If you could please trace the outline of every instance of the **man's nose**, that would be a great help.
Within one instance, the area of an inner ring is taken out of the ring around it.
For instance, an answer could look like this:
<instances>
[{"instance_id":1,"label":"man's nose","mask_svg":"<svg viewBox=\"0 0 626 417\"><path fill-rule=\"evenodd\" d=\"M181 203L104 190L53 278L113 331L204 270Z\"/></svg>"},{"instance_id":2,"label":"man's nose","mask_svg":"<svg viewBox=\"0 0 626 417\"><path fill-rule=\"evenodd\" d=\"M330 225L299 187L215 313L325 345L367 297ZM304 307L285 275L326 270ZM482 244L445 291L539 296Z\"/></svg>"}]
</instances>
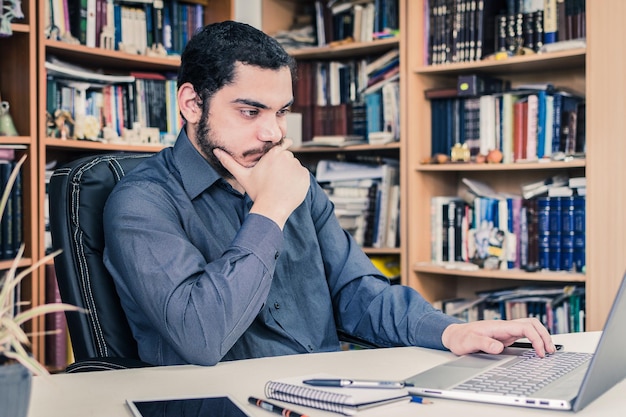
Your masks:
<instances>
[{"instance_id":1,"label":"man's nose","mask_svg":"<svg viewBox=\"0 0 626 417\"><path fill-rule=\"evenodd\" d=\"M269 117L260 125L258 133L259 140L266 142L278 142L284 136L281 127L280 123L276 117Z\"/></svg>"}]
</instances>

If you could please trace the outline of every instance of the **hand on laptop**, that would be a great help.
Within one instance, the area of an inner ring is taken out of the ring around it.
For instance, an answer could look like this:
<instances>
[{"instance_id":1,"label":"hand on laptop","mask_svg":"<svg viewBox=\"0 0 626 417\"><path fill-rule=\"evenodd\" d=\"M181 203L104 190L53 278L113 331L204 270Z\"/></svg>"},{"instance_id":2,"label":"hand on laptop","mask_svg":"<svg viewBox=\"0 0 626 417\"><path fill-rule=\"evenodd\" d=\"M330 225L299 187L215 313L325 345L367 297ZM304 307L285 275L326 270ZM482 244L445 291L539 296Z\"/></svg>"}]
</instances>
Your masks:
<instances>
[{"instance_id":1,"label":"hand on laptop","mask_svg":"<svg viewBox=\"0 0 626 417\"><path fill-rule=\"evenodd\" d=\"M444 346L457 355L462 355L481 351L486 353L495 354L501 353L505 347L510 345L520 338L528 338L537 354L542 358L547 353L554 353L556 349L550 335L545 327L535 318L525 318L514 320L485 320L459 324L452 324L445 329L442 335L442 342Z\"/></svg>"}]
</instances>

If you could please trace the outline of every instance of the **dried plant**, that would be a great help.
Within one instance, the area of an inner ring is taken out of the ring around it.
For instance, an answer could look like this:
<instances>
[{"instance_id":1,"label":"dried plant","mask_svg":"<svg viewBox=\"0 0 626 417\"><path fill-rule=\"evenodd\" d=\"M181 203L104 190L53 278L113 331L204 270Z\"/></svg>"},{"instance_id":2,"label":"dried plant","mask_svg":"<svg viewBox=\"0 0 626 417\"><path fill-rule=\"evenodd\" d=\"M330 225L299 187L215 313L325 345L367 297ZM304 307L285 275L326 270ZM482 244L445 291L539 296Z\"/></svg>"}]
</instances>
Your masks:
<instances>
[{"instance_id":1,"label":"dried plant","mask_svg":"<svg viewBox=\"0 0 626 417\"><path fill-rule=\"evenodd\" d=\"M37 261L28 267L17 271L24 251L24 245L22 244L10 267L0 280L0 357L19 362L35 375L48 374L46 368L30 355L26 348L30 345L29 337L22 328L23 324L36 317L47 314L64 311L79 311L79 308L68 304L58 303L40 305L23 311L22 307L30 303L16 300L16 290L24 278L60 253L60 251L56 251ZM15 166L4 190L0 202L0 222L12 188L19 171L26 158L25 154Z\"/></svg>"}]
</instances>

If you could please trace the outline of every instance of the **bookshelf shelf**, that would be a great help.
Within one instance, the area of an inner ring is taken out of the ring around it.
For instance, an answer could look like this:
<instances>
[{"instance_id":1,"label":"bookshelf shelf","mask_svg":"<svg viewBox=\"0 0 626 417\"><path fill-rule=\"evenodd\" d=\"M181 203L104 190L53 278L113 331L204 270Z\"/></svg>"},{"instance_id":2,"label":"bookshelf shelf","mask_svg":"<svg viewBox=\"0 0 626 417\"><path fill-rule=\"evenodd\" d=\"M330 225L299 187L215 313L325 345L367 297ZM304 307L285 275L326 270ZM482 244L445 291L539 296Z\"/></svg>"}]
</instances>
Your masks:
<instances>
[{"instance_id":1,"label":"bookshelf shelf","mask_svg":"<svg viewBox=\"0 0 626 417\"><path fill-rule=\"evenodd\" d=\"M4 145L26 145L30 144L32 140L30 136L5 136L0 138L0 143L3 147L7 147Z\"/></svg>"},{"instance_id":2,"label":"bookshelf shelf","mask_svg":"<svg viewBox=\"0 0 626 417\"><path fill-rule=\"evenodd\" d=\"M579 273L547 272L539 272L531 273L520 270L490 270L466 271L450 269L446 269L445 267L429 263L419 263L414 266L413 271L428 274L435 274L439 276L462 277L482 279L514 280L533 281L569 282L586 282L586 278L585 274Z\"/></svg>"},{"instance_id":3,"label":"bookshelf shelf","mask_svg":"<svg viewBox=\"0 0 626 417\"><path fill-rule=\"evenodd\" d=\"M401 253L401 249L399 248L375 248L365 247L363 249L366 254L371 256L372 255L400 255Z\"/></svg>"},{"instance_id":4,"label":"bookshelf shelf","mask_svg":"<svg viewBox=\"0 0 626 417\"><path fill-rule=\"evenodd\" d=\"M523 163L501 164L486 164L464 163L434 164L423 164L418 166L415 170L423 172L458 172L473 171L478 172L487 171L515 171L548 170L562 169L583 168L586 166L586 159L575 159L575 160L564 162L535 162Z\"/></svg>"},{"instance_id":5,"label":"bookshelf shelf","mask_svg":"<svg viewBox=\"0 0 626 417\"><path fill-rule=\"evenodd\" d=\"M28 24L20 23L13 23L12 22L11 27L12 32L17 33L27 33L30 31L30 27Z\"/></svg>"},{"instance_id":6,"label":"bookshelf shelf","mask_svg":"<svg viewBox=\"0 0 626 417\"><path fill-rule=\"evenodd\" d=\"M135 55L119 51L109 50L101 48L93 48L82 45L71 44L59 41L45 39L44 44L46 53L61 59L66 59L73 62L88 63L92 66L100 68L115 69L131 69L137 71L141 70L160 71L177 71L180 62L180 58L171 56L161 57L155 56Z\"/></svg>"},{"instance_id":7,"label":"bookshelf shelf","mask_svg":"<svg viewBox=\"0 0 626 417\"><path fill-rule=\"evenodd\" d=\"M49 148L53 148L77 150L117 151L134 152L158 152L165 147L162 145L132 145L120 143L105 143L80 140L64 140L52 138L46 138L46 146Z\"/></svg>"},{"instance_id":8,"label":"bookshelf shelf","mask_svg":"<svg viewBox=\"0 0 626 417\"><path fill-rule=\"evenodd\" d=\"M577 48L572 50L516 56L511 57L501 60L486 60L474 62L460 63L455 63L427 66L417 66L414 72L418 74L441 75L451 75L471 73L473 71L479 71L485 73L525 73L530 72L553 71L559 69L568 69L585 65L586 53L586 48Z\"/></svg>"},{"instance_id":9,"label":"bookshelf shelf","mask_svg":"<svg viewBox=\"0 0 626 417\"><path fill-rule=\"evenodd\" d=\"M334 59L361 56L365 54L379 54L391 49L399 46L399 37L389 38L377 40L370 42L347 43L339 45L307 48L290 50L289 52L295 59Z\"/></svg>"},{"instance_id":10,"label":"bookshelf shelf","mask_svg":"<svg viewBox=\"0 0 626 417\"><path fill-rule=\"evenodd\" d=\"M354 145L342 147L299 147L291 150L295 153L321 153L344 152L353 152L376 151L399 151L401 146L399 142L393 142L393 143L377 145L361 144L363 145Z\"/></svg>"},{"instance_id":11,"label":"bookshelf shelf","mask_svg":"<svg viewBox=\"0 0 626 417\"><path fill-rule=\"evenodd\" d=\"M10 260L0 260L0 271L3 271L8 269L12 266L13 262ZM32 259L28 258L22 258L18 264L18 268L28 267L28 266L32 265Z\"/></svg>"}]
</instances>

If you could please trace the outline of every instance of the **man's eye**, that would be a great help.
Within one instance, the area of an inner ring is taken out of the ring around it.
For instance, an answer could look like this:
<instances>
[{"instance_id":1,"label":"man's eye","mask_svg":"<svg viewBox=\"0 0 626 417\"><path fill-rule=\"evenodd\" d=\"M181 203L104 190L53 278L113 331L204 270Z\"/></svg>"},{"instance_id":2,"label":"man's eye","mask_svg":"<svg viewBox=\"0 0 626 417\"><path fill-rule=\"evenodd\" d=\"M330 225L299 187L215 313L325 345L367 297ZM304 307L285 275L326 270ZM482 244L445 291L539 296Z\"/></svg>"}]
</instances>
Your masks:
<instances>
[{"instance_id":1,"label":"man's eye","mask_svg":"<svg viewBox=\"0 0 626 417\"><path fill-rule=\"evenodd\" d=\"M256 116L259 112L258 110L254 109L243 109L245 110L241 110L241 112L244 116L248 117L252 117Z\"/></svg>"},{"instance_id":2,"label":"man's eye","mask_svg":"<svg viewBox=\"0 0 626 417\"><path fill-rule=\"evenodd\" d=\"M283 109L282 109L276 113L280 116L284 116L291 112L291 109L287 108Z\"/></svg>"}]
</instances>

